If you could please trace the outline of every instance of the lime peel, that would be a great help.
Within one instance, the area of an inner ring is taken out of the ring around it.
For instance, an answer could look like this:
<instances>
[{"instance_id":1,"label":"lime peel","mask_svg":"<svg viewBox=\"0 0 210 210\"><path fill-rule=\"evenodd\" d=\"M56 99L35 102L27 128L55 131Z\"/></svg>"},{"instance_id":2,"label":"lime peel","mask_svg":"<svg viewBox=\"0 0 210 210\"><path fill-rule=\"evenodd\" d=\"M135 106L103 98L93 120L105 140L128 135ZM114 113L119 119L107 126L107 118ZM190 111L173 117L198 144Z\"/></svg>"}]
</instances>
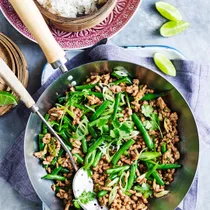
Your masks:
<instances>
[{"instance_id":1,"label":"lime peel","mask_svg":"<svg viewBox=\"0 0 210 210\"><path fill-rule=\"evenodd\" d=\"M162 25L160 29L160 34L165 37L169 37L174 36L182 32L187 28L188 28L190 24L187 22L182 20L180 21L169 21Z\"/></svg>"},{"instance_id":2,"label":"lime peel","mask_svg":"<svg viewBox=\"0 0 210 210\"><path fill-rule=\"evenodd\" d=\"M160 53L155 53L154 56L154 61L157 67L164 73L171 76L176 76L176 70L172 62L164 55Z\"/></svg>"},{"instance_id":3,"label":"lime peel","mask_svg":"<svg viewBox=\"0 0 210 210\"><path fill-rule=\"evenodd\" d=\"M168 3L159 1L155 3L156 8L160 14L164 17L169 20L174 20L174 21L178 20L182 20L182 16L180 12L179 12L177 8L172 5Z\"/></svg>"},{"instance_id":4,"label":"lime peel","mask_svg":"<svg viewBox=\"0 0 210 210\"><path fill-rule=\"evenodd\" d=\"M12 94L6 91L0 91L0 106L11 105L17 105L17 101L16 97Z\"/></svg>"}]
</instances>

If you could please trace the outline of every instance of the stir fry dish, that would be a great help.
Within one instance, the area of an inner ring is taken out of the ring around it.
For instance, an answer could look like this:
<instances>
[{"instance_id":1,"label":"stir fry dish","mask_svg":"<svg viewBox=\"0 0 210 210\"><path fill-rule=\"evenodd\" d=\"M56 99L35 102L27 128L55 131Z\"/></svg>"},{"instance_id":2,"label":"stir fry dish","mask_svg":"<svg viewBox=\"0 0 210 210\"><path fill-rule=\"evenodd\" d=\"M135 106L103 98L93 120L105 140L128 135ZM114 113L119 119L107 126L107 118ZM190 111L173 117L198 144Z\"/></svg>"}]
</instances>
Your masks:
<instances>
[{"instance_id":1,"label":"stir fry dish","mask_svg":"<svg viewBox=\"0 0 210 210\"><path fill-rule=\"evenodd\" d=\"M38 135L39 151L33 153L41 162L47 173L42 179L53 180L52 189L58 197L64 201L65 210L79 208L81 203L87 203L95 198L97 198L101 206L106 206L111 210L145 210L149 208L149 200L165 196L169 193L168 186L174 179L176 169L182 167L178 162L180 155L177 144L180 140L177 128L178 116L176 112L172 112L163 99L167 93L157 93L143 84L137 79L131 78L126 70L122 67L118 66L111 73L101 74L92 74L82 85L71 87L65 94L58 96L58 100L54 107L49 110L45 118L61 137L71 152L79 168L83 167L94 181L94 192L88 192L84 191L79 198L75 199L72 191L72 181L75 173L68 156L59 143L49 132L44 124L42 126L42 132Z\"/></svg>"}]
</instances>

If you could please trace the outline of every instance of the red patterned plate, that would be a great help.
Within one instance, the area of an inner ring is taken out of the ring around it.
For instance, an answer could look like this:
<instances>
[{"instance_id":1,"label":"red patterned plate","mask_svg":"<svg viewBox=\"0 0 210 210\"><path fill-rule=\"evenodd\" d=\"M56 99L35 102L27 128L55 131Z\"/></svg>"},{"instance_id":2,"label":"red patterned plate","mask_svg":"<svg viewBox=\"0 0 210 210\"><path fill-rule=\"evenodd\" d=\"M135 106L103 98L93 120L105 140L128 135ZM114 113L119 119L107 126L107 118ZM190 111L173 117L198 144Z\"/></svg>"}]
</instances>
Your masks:
<instances>
[{"instance_id":1,"label":"red patterned plate","mask_svg":"<svg viewBox=\"0 0 210 210\"><path fill-rule=\"evenodd\" d=\"M100 24L93 28L85 30L78 32L67 32L63 31L50 27L52 33L59 44L65 49L79 49L91 46L104 38L108 38L114 35L120 31L128 22L132 17L140 4L141 0L118 0L116 7L106 20L105 20ZM32 36L23 24L15 12L8 0L0 0L0 7L4 15L11 24L17 30L23 35L29 39L35 42L34 38Z\"/></svg>"}]
</instances>

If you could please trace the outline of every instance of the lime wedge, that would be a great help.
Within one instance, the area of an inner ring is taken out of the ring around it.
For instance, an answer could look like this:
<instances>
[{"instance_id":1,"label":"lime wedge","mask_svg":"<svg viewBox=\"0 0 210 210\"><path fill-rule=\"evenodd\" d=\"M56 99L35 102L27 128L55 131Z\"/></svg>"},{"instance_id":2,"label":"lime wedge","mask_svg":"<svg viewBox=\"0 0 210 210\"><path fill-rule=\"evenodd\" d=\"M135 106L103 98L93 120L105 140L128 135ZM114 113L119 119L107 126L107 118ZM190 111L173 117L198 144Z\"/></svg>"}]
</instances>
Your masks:
<instances>
[{"instance_id":1,"label":"lime wedge","mask_svg":"<svg viewBox=\"0 0 210 210\"><path fill-rule=\"evenodd\" d=\"M16 100L15 96L8 92L4 91L0 91L0 106L11 105L17 105L17 98Z\"/></svg>"},{"instance_id":2,"label":"lime wedge","mask_svg":"<svg viewBox=\"0 0 210 210\"><path fill-rule=\"evenodd\" d=\"M156 8L160 14L164 17L169 20L182 20L182 16L180 12L179 12L177 8L172 5L165 2L156 2L155 4Z\"/></svg>"},{"instance_id":3,"label":"lime wedge","mask_svg":"<svg viewBox=\"0 0 210 210\"><path fill-rule=\"evenodd\" d=\"M171 76L176 76L176 70L172 62L164 55L160 53L155 53L154 57L154 61L157 67L164 73Z\"/></svg>"},{"instance_id":4,"label":"lime wedge","mask_svg":"<svg viewBox=\"0 0 210 210\"><path fill-rule=\"evenodd\" d=\"M174 36L182 32L187 28L189 27L189 23L182 20L180 21L169 21L161 26L160 30L160 34L165 37L169 37Z\"/></svg>"}]
</instances>

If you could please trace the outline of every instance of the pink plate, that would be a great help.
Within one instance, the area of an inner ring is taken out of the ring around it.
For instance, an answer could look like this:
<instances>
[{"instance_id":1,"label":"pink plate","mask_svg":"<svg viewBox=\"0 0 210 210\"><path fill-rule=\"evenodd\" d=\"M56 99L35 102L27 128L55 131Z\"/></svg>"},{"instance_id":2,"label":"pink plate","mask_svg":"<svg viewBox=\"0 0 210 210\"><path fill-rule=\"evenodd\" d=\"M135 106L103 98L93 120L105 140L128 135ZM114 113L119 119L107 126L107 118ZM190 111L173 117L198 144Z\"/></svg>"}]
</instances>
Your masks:
<instances>
[{"instance_id":1,"label":"pink plate","mask_svg":"<svg viewBox=\"0 0 210 210\"><path fill-rule=\"evenodd\" d=\"M67 32L56 29L50 26L50 29L55 38L61 46L65 49L79 49L91 46L104 38L108 38L112 36L121 30L128 22L134 14L140 4L141 0L118 0L116 7L106 20L105 20L100 24L93 28L85 30L78 32ZM0 0L0 7L4 15L14 28L15 28L23 35L29 39L35 42L33 37L23 24L15 12L8 0Z\"/></svg>"}]
</instances>

